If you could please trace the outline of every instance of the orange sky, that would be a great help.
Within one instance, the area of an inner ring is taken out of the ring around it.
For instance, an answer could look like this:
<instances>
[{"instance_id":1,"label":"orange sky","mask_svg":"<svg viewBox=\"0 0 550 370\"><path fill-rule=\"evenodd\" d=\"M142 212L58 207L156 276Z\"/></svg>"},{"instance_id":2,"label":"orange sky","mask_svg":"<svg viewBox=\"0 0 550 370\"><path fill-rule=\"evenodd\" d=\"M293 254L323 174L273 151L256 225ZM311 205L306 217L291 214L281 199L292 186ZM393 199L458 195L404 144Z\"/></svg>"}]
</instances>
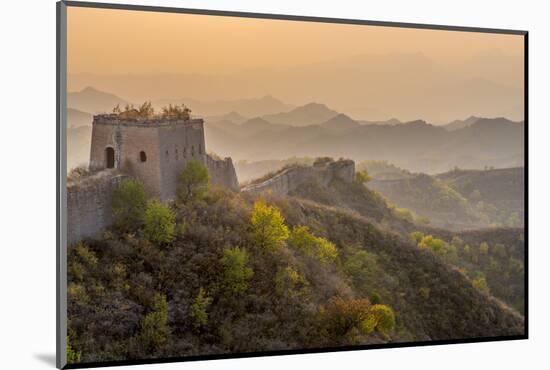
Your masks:
<instances>
[{"instance_id":1,"label":"orange sky","mask_svg":"<svg viewBox=\"0 0 550 370\"><path fill-rule=\"evenodd\" d=\"M104 9L68 7L68 87L71 92L90 85L134 101L152 99L185 97L206 100L250 98L270 94L291 104L300 104L316 101L366 119L398 117L404 119L424 118L436 120L454 119L473 114L489 116L501 115L521 120L523 114L523 36L481 33L276 20ZM491 100L485 104L482 100L486 97ZM178 78L165 78L169 74Z\"/></svg>"},{"instance_id":2,"label":"orange sky","mask_svg":"<svg viewBox=\"0 0 550 370\"><path fill-rule=\"evenodd\" d=\"M367 54L404 53L422 53L443 62L474 55L487 49L499 49L509 54L521 56L524 41L521 36L449 31L411 29L388 27L337 24L197 15L68 7L68 63L69 73L88 72L102 74L134 73L139 74L174 73L221 73L261 67L282 67L328 61L337 57Z\"/></svg>"}]
</instances>

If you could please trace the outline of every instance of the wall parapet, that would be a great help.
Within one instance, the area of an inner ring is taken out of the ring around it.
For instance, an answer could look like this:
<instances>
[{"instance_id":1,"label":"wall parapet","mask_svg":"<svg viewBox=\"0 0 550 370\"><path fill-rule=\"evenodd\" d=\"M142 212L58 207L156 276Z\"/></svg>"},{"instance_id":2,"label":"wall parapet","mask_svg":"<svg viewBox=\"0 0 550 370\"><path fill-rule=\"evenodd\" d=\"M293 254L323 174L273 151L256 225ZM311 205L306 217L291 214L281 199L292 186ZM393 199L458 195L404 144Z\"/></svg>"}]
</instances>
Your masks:
<instances>
[{"instance_id":1,"label":"wall parapet","mask_svg":"<svg viewBox=\"0 0 550 370\"><path fill-rule=\"evenodd\" d=\"M353 160L342 160L328 162L311 166L297 166L288 168L276 174L272 177L260 183L250 184L243 187L240 191L258 194L264 192L269 192L279 196L283 196L294 190L299 186L307 181L312 180L318 181L321 185L326 186L335 179L339 179L350 184L354 180L355 174L355 164Z\"/></svg>"},{"instance_id":2,"label":"wall parapet","mask_svg":"<svg viewBox=\"0 0 550 370\"><path fill-rule=\"evenodd\" d=\"M189 125L202 124L205 122L200 118L193 118L185 120L183 119L154 118L121 118L116 114L100 114L93 116L93 124L113 125L132 126L150 127L159 126L182 125Z\"/></svg>"}]
</instances>

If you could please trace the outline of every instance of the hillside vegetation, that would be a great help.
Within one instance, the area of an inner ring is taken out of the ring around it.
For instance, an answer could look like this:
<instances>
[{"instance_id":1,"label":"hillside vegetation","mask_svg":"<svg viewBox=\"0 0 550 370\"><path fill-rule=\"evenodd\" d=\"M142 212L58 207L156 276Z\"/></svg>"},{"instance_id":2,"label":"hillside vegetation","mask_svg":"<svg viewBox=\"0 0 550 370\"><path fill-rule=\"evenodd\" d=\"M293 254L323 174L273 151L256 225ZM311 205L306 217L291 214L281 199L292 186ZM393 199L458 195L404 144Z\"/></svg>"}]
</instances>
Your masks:
<instances>
[{"instance_id":1,"label":"hillside vegetation","mask_svg":"<svg viewBox=\"0 0 550 370\"><path fill-rule=\"evenodd\" d=\"M292 194L333 208L337 205L339 209L346 210L351 214L367 219L384 230L390 230L404 238L412 238L413 244L422 249L429 251L452 269L459 271L465 275L473 285L477 285L485 293L496 297L520 313L524 314L524 268L525 246L523 228L511 227L496 227L464 231L438 228L424 222L423 218L415 218L410 212L393 207L379 194L358 183L346 184L340 181L334 181L327 187L322 187L315 183L304 184Z\"/></svg>"},{"instance_id":2,"label":"hillside vegetation","mask_svg":"<svg viewBox=\"0 0 550 370\"><path fill-rule=\"evenodd\" d=\"M419 216L428 218L432 225L455 230L470 229L492 226L522 227L523 223L524 211L524 173L523 168L511 168L509 169L465 170L458 169L435 176L420 174L400 178L396 176L391 179L376 179L368 184L368 187L381 193L390 201L400 207L404 207L409 209Z\"/></svg>"},{"instance_id":3,"label":"hillside vegetation","mask_svg":"<svg viewBox=\"0 0 550 370\"><path fill-rule=\"evenodd\" d=\"M204 177L192 183L197 165L180 175L180 181L187 185L178 193L178 201L168 207L147 198L138 182L130 179L114 196L113 210L117 224L98 238L83 241L68 248L68 299L70 359L74 362L84 362L182 356L395 342L483 337L524 334L523 316L493 298L490 293L473 284L465 272L453 267L430 249L420 248L407 234L415 228L415 223L398 218L384 200L359 183L349 184L338 183L325 188L344 205L343 209L331 207L320 188L308 183L290 198L278 198L267 195L260 197L208 187ZM393 231L388 228L392 223L401 227Z\"/></svg>"}]
</instances>

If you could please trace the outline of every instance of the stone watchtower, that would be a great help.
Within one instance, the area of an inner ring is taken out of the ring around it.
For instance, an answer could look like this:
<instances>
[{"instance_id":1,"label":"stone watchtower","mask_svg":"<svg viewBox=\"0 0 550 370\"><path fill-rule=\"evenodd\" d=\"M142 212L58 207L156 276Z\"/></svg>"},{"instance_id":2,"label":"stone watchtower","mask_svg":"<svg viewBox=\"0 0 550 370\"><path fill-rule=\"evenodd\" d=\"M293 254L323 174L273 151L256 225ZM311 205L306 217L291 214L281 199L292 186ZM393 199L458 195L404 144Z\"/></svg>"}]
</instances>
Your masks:
<instances>
[{"instance_id":1,"label":"stone watchtower","mask_svg":"<svg viewBox=\"0 0 550 370\"><path fill-rule=\"evenodd\" d=\"M117 169L142 181L146 190L149 194L162 200L172 200L176 197L177 181L178 175L189 160L195 159L207 166L213 183L225 186L238 191L238 182L231 158L217 160L207 155L205 149L205 139L203 123L203 119L173 120L158 118L153 119L137 118L121 118L116 114L103 114L94 116L93 123L90 160L90 170Z\"/></svg>"}]
</instances>

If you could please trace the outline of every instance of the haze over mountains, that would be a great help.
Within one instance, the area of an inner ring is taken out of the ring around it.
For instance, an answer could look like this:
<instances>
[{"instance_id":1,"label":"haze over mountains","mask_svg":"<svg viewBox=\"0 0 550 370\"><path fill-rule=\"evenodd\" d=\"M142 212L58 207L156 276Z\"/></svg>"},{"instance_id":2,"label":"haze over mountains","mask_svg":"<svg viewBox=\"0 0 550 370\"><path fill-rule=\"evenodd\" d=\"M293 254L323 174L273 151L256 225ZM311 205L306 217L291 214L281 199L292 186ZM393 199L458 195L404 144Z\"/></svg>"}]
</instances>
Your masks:
<instances>
[{"instance_id":1,"label":"haze over mountains","mask_svg":"<svg viewBox=\"0 0 550 370\"><path fill-rule=\"evenodd\" d=\"M472 115L486 117L504 116L514 120L521 120L523 116L523 75L516 72L523 70L523 59L497 50L488 50L462 60L456 59L453 64L442 64L421 53L399 53L358 55L351 57L334 57L333 61L280 68L259 68L223 74L208 74L188 73L157 75L107 75L79 73L69 75L69 90L80 90L87 86L92 86L124 96L133 101L156 100L167 102L175 98L194 97L198 102L187 99L188 104L202 114L207 114L208 107L203 107L200 102L212 101L231 102L236 96L252 99L270 94L296 106L304 105L313 102L322 102L337 110L353 117L379 121L394 118L405 121L421 118L431 122L443 123ZM208 114L222 114L233 110L250 117L259 115L258 111L247 112L242 109L224 107L223 111ZM288 111L288 107L280 106L266 114Z\"/></svg>"},{"instance_id":2,"label":"haze over mountains","mask_svg":"<svg viewBox=\"0 0 550 370\"><path fill-rule=\"evenodd\" d=\"M500 168L521 166L523 162L523 123L511 121L505 118L488 118L470 117L464 120L457 120L442 126L433 125L423 120L404 122L393 119L386 121L370 121L354 119L345 112L340 112L322 103L312 102L296 108L269 95L260 98L211 102L204 102L188 99L186 103L196 116L205 117L205 126L208 150L222 156L231 156L235 161L250 159L285 159L292 156L305 157L327 156L352 158L357 160L372 159L383 159L414 172L439 173L457 166L461 168L478 169L490 166ZM68 102L69 108L69 167L86 163L88 159L91 131L92 114L111 111L114 106L127 104L127 99L88 87L79 92L69 93ZM180 102L177 100L154 101L157 110L162 105Z\"/></svg>"}]
</instances>

